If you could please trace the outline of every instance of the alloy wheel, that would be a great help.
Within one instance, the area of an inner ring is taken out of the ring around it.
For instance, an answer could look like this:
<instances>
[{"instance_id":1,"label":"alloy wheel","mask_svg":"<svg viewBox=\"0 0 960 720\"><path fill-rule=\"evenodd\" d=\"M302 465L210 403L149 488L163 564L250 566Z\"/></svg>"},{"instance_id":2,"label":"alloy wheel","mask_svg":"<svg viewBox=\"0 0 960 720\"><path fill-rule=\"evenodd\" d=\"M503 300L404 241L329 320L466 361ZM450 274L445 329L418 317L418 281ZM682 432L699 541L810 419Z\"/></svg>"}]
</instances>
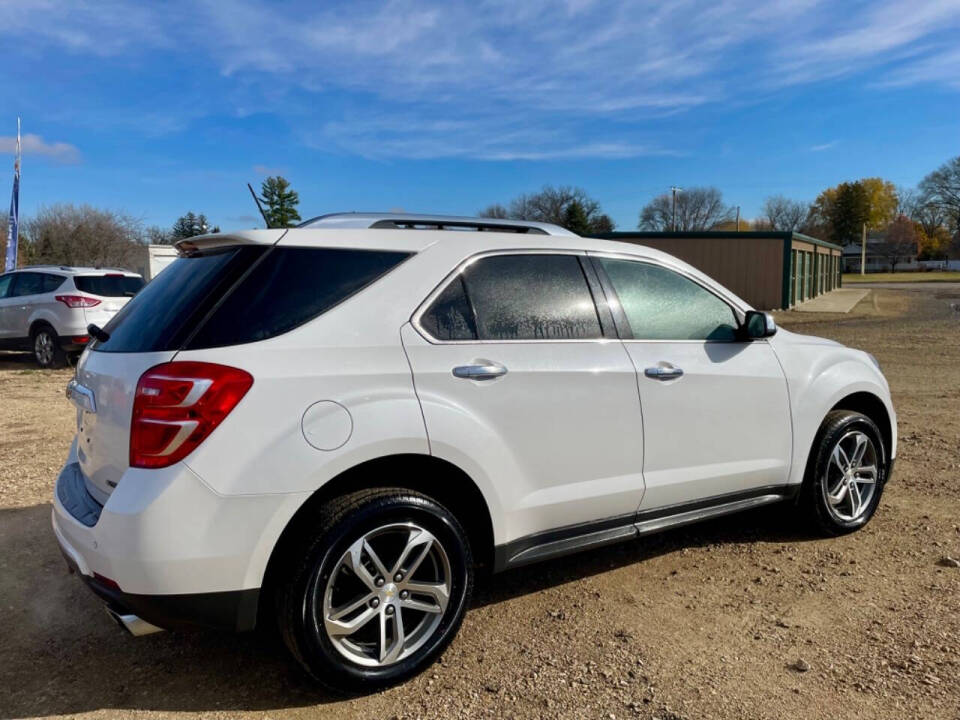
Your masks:
<instances>
[{"instance_id":1,"label":"alloy wheel","mask_svg":"<svg viewBox=\"0 0 960 720\"><path fill-rule=\"evenodd\" d=\"M366 667L382 667L396 663L412 655L428 641L441 623L450 598L452 583L451 563L443 546L433 534L415 523L407 522L381 526L365 534L350 545L336 563L325 586L322 598L314 597L313 609L320 612L317 622L338 652L350 661Z\"/></svg>"},{"instance_id":2,"label":"alloy wheel","mask_svg":"<svg viewBox=\"0 0 960 720\"><path fill-rule=\"evenodd\" d=\"M53 361L55 352L54 341L49 332L44 330L37 333L34 342L34 350L36 359L40 365L45 367L50 365Z\"/></svg>"},{"instance_id":3,"label":"alloy wheel","mask_svg":"<svg viewBox=\"0 0 960 720\"><path fill-rule=\"evenodd\" d=\"M853 430L843 435L837 442L831 452L822 485L829 512L838 520L847 523L860 519L867 512L876 491L878 475L878 454L875 444L867 434L858 430Z\"/></svg>"}]
</instances>

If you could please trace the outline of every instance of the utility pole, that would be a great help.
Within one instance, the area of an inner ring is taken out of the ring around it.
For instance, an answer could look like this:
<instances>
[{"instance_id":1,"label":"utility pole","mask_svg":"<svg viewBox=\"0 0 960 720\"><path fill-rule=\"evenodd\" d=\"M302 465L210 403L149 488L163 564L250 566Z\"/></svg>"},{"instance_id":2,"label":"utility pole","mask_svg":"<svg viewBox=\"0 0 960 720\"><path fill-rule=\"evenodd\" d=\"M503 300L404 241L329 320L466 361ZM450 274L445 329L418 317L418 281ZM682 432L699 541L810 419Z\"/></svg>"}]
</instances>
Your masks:
<instances>
[{"instance_id":1,"label":"utility pole","mask_svg":"<svg viewBox=\"0 0 960 720\"><path fill-rule=\"evenodd\" d=\"M675 186L671 186L672 196L672 212L671 231L676 232L676 216L677 194L682 191L682 188Z\"/></svg>"},{"instance_id":2,"label":"utility pole","mask_svg":"<svg viewBox=\"0 0 960 720\"><path fill-rule=\"evenodd\" d=\"M861 263L860 274L865 276L866 272L865 270L866 260L866 250L867 234L866 223L864 223L862 227L861 259Z\"/></svg>"},{"instance_id":3,"label":"utility pole","mask_svg":"<svg viewBox=\"0 0 960 720\"><path fill-rule=\"evenodd\" d=\"M739 232L740 230L740 206L736 206L736 231Z\"/></svg>"}]
</instances>

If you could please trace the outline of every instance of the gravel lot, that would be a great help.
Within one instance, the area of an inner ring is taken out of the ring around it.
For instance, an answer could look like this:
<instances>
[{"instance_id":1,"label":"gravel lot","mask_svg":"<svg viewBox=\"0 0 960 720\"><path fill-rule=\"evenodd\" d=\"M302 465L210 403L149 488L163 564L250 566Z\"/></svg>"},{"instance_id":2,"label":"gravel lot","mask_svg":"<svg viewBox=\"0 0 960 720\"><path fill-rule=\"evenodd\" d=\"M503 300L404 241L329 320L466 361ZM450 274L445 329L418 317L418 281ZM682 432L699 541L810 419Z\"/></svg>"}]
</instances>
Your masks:
<instances>
[{"instance_id":1,"label":"gravel lot","mask_svg":"<svg viewBox=\"0 0 960 720\"><path fill-rule=\"evenodd\" d=\"M876 517L864 531L835 540L812 539L792 523L788 509L741 515L499 576L483 585L460 633L439 664L407 684L381 693L347 700L316 690L276 643L260 636L167 633L136 639L123 635L81 583L67 574L49 525L51 487L72 436L73 414L62 392L70 373L36 371L26 355L0 355L0 716L360 718L550 717L619 718L960 718L960 571L943 558L960 558L960 314L950 306L960 300L960 290L933 286L920 291L875 290L848 316L780 314L783 325L869 350L877 356L893 387L901 437L896 471Z\"/></svg>"}]
</instances>

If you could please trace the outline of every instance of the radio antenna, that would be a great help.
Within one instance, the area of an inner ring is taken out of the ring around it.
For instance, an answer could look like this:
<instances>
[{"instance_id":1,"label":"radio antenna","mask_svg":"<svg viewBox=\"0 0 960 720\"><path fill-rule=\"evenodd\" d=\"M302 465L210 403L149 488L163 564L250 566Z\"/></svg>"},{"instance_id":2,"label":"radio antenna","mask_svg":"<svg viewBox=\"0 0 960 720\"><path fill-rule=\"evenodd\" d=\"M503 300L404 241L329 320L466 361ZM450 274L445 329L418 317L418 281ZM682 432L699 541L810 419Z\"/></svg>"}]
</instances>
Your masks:
<instances>
[{"instance_id":1,"label":"radio antenna","mask_svg":"<svg viewBox=\"0 0 960 720\"><path fill-rule=\"evenodd\" d=\"M253 189L250 183L247 183L247 186L254 201L257 206L260 213L265 223L266 228L270 230L271 226L270 223L266 215L259 199Z\"/></svg>"}]
</instances>

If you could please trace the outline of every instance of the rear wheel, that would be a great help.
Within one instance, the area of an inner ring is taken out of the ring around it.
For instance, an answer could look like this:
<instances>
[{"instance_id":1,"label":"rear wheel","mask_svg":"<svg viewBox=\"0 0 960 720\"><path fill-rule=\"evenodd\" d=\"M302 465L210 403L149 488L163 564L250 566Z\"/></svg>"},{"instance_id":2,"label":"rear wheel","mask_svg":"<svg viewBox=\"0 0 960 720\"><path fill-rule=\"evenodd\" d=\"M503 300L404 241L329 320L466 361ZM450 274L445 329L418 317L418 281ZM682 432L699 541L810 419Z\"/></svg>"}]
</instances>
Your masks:
<instances>
[{"instance_id":1,"label":"rear wheel","mask_svg":"<svg viewBox=\"0 0 960 720\"><path fill-rule=\"evenodd\" d=\"M400 489L382 489L357 492L323 506L316 517L316 535L304 537L299 561L279 594L279 624L285 641L297 660L320 682L337 690L368 690L399 682L425 669L452 640L464 616L473 584L472 557L466 534L455 517L435 501L418 493Z\"/></svg>"},{"instance_id":2,"label":"rear wheel","mask_svg":"<svg viewBox=\"0 0 960 720\"><path fill-rule=\"evenodd\" d=\"M59 337L52 327L44 325L34 330L31 337L31 344L36 362L43 368L60 368L65 367L67 360L66 354L61 346Z\"/></svg>"},{"instance_id":3,"label":"rear wheel","mask_svg":"<svg viewBox=\"0 0 960 720\"><path fill-rule=\"evenodd\" d=\"M812 525L821 533L835 535L851 532L865 525L873 515L879 503L887 476L887 461L881 435L875 423L863 414L843 409L829 413L822 424L813 448L800 500Z\"/></svg>"}]
</instances>

